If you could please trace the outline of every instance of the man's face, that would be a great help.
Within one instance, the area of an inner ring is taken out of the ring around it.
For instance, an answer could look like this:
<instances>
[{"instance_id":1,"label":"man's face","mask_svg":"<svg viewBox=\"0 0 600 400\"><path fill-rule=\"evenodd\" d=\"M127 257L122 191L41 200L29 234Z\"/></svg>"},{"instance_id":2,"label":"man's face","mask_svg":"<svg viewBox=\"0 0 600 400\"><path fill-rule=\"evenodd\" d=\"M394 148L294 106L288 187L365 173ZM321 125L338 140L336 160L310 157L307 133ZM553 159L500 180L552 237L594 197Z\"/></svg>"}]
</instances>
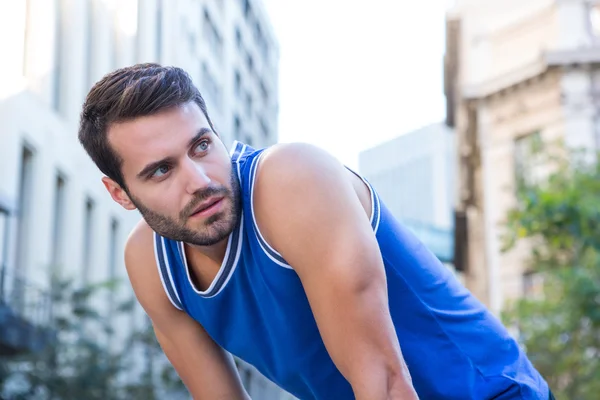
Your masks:
<instances>
[{"instance_id":1,"label":"man's face","mask_svg":"<svg viewBox=\"0 0 600 400\"><path fill-rule=\"evenodd\" d=\"M105 184L114 199L128 209L138 209L150 227L162 236L175 240L201 246L213 245L225 239L232 231L239 217L240 201L238 181L232 167L229 154L223 143L212 130L207 120L197 104L191 102L160 113L111 126L108 132L108 139L111 146L123 160L122 172L128 188L127 193L112 181L105 177Z\"/></svg>"}]
</instances>

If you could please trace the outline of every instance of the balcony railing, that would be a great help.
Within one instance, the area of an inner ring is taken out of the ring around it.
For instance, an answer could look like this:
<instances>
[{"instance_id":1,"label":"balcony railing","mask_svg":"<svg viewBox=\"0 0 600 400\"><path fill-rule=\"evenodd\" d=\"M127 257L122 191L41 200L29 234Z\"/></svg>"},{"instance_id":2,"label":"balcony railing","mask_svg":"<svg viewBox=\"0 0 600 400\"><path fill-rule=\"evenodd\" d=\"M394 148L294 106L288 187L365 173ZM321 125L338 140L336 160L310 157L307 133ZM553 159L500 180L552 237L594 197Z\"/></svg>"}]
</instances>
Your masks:
<instances>
[{"instance_id":1,"label":"balcony railing","mask_svg":"<svg viewBox=\"0 0 600 400\"><path fill-rule=\"evenodd\" d=\"M0 227L4 228L0 233L1 240L0 247L0 355L12 355L40 351L53 337L54 331L51 325L51 298L49 293L36 287L30 283L17 271L8 267L7 258L11 228L10 219L12 209L4 198L0 198Z\"/></svg>"},{"instance_id":2,"label":"balcony railing","mask_svg":"<svg viewBox=\"0 0 600 400\"><path fill-rule=\"evenodd\" d=\"M50 294L31 285L24 279L16 274L10 272L6 266L0 266L0 355L14 355L23 353L40 351L52 340L54 331L51 326L51 299Z\"/></svg>"}]
</instances>

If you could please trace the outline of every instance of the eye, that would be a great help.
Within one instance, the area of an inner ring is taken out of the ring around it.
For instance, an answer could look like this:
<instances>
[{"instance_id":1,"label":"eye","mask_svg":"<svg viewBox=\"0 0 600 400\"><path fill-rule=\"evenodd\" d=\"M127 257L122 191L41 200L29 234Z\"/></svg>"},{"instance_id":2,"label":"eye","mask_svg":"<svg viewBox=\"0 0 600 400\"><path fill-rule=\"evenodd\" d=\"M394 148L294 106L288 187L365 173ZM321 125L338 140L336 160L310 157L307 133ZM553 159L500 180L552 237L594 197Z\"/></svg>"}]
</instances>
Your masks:
<instances>
[{"instance_id":1,"label":"eye","mask_svg":"<svg viewBox=\"0 0 600 400\"><path fill-rule=\"evenodd\" d=\"M202 140L195 146L194 151L197 154L206 152L209 148L209 141L207 140Z\"/></svg>"},{"instance_id":2,"label":"eye","mask_svg":"<svg viewBox=\"0 0 600 400\"><path fill-rule=\"evenodd\" d=\"M159 178L163 176L167 173L169 172L170 168L168 165L163 165L159 167L158 167L152 175L153 178Z\"/></svg>"}]
</instances>

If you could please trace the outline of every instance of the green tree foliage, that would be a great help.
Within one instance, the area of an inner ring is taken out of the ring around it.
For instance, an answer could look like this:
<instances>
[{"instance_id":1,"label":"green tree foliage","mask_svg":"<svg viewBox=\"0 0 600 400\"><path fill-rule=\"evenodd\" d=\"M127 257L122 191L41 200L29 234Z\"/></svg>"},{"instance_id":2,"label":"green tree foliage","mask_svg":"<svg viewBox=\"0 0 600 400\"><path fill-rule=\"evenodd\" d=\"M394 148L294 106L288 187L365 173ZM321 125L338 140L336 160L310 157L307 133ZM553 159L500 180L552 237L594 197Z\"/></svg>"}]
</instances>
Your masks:
<instances>
[{"instance_id":1,"label":"green tree foliage","mask_svg":"<svg viewBox=\"0 0 600 400\"><path fill-rule=\"evenodd\" d=\"M533 363L547 380L558 399L583 400L599 399L600 393L600 164L592 161L583 154L574 154L567 157L549 157L547 164L552 166L548 179L536 184L522 185L519 191L518 206L509 213L508 233L506 250L513 248L518 240L526 239L532 251L528 260L530 270L542 278L543 291L541 295L520 300L511 306L503 316L506 324L517 328L522 342Z\"/></svg>"},{"instance_id":2,"label":"green tree foliage","mask_svg":"<svg viewBox=\"0 0 600 400\"><path fill-rule=\"evenodd\" d=\"M19 400L23 399L60 400L83 399L95 400L142 399L177 398L185 389L168 363L161 362L160 348L151 329L144 329L138 332L132 332L125 340L124 350L114 348L114 337L113 324L114 318L129 316L134 305L133 301L116 305L104 312L111 314L112 320L92 306L97 294L114 294L115 281L76 289L70 280L55 281L51 292L53 312L51 325L55 333L55 340L41 352L13 358L0 359L0 398ZM136 355L140 374L133 376ZM161 375L167 377L161 381ZM142 358L140 367L140 354Z\"/></svg>"}]
</instances>

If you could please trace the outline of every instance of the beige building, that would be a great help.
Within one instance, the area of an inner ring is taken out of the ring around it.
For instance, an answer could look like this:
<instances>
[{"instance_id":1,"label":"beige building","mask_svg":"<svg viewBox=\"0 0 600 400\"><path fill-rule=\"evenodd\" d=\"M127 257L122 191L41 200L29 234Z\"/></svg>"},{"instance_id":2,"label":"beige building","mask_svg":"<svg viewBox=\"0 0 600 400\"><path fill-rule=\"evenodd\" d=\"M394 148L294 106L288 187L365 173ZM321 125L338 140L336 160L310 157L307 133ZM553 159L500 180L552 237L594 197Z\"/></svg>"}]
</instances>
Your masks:
<instances>
[{"instance_id":1,"label":"beige building","mask_svg":"<svg viewBox=\"0 0 600 400\"><path fill-rule=\"evenodd\" d=\"M77 142L77 126L82 103L91 85L111 70L139 62L155 62L183 67L189 72L205 97L211 117L227 145L236 138L259 147L277 142L279 47L261 0L26 0L0 2L0 212L0 307L16 293L28 303L48 288L50 271L57 270L81 283L119 278L126 283L110 299L98 302L102 308L133 297L123 266L123 246L130 230L140 217L136 212L126 212L111 200L100 181L101 175ZM244 382L256 399L281 399L288 396L249 367L243 367ZM143 311L138 307L125 321L113 321L119 337L147 323ZM0 353L17 352L19 331L6 339L0 334ZM30 306L18 307L8 304L25 323L35 323ZM37 289L25 292L24 287Z\"/></svg>"},{"instance_id":2,"label":"beige building","mask_svg":"<svg viewBox=\"0 0 600 400\"><path fill-rule=\"evenodd\" d=\"M501 252L501 238L503 222L507 212L515 203L515 188L518 179L536 179L542 172L531 150L540 142L547 143L561 138L571 147L597 148L600 137L600 2L593 0L507 0L503 1L479 0L458 0L447 16L447 48L445 60L445 89L448 102L448 124L457 130L458 174L456 225L456 250L458 267L463 269L467 286L494 311L498 312L508 301L526 294L535 282L524 261L525 250L523 245L507 253Z\"/></svg>"}]
</instances>

